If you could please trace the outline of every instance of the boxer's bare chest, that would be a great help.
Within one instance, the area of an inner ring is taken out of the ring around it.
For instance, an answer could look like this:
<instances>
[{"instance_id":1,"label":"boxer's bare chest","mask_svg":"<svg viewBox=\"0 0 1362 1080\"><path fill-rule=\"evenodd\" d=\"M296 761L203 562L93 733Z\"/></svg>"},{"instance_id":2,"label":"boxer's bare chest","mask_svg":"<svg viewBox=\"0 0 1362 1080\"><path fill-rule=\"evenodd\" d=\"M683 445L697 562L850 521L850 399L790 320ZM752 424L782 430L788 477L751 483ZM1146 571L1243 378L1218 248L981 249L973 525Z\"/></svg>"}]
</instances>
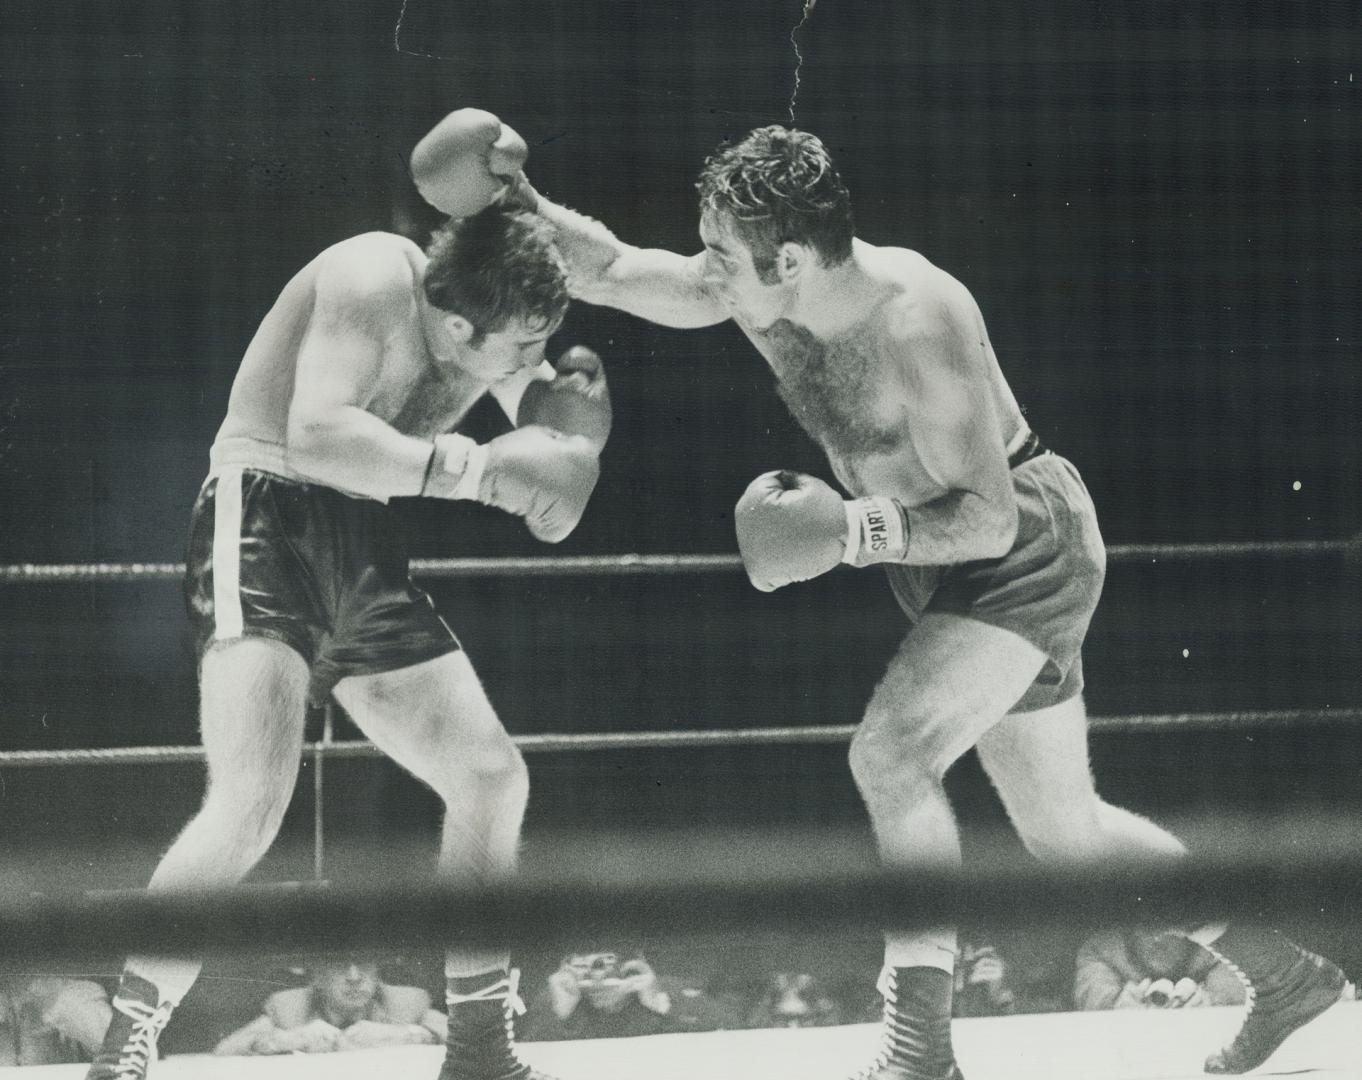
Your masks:
<instances>
[{"instance_id":1,"label":"boxer's bare chest","mask_svg":"<svg viewBox=\"0 0 1362 1080\"><path fill-rule=\"evenodd\" d=\"M487 389L486 385L453 365L439 362L431 356L420 335L405 335L389 343L384 356L382 381L367 410L405 434L419 438L429 439L454 427Z\"/></svg>"},{"instance_id":2,"label":"boxer's bare chest","mask_svg":"<svg viewBox=\"0 0 1362 1080\"><path fill-rule=\"evenodd\" d=\"M907 385L903 377L904 356L887 355L882 333L871 325L830 340L819 339L806 329L780 319L764 332L744 329L775 373L777 391L803 429L823 446L840 475L874 459L892 459L903 467L917 464L912 449Z\"/></svg>"}]
</instances>

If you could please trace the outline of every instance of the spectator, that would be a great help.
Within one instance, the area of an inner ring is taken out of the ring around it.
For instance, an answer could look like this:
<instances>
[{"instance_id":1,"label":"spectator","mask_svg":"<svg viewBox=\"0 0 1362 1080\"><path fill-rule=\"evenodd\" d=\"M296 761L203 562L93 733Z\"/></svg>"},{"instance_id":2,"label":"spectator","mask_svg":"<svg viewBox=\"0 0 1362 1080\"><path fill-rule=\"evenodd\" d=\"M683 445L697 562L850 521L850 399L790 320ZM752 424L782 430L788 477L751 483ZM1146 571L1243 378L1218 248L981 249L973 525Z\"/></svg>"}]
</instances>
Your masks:
<instances>
[{"instance_id":1,"label":"spectator","mask_svg":"<svg viewBox=\"0 0 1362 1080\"><path fill-rule=\"evenodd\" d=\"M816 977L807 973L781 972L772 976L747 1018L747 1026L752 1028L829 1026L843 1023L843 1008Z\"/></svg>"},{"instance_id":2,"label":"spectator","mask_svg":"<svg viewBox=\"0 0 1362 1080\"><path fill-rule=\"evenodd\" d=\"M23 1066L90 1062L101 1044L112 1015L108 994L101 984L84 979L59 976L23 975L0 979L0 1066Z\"/></svg>"},{"instance_id":3,"label":"spectator","mask_svg":"<svg viewBox=\"0 0 1362 1080\"><path fill-rule=\"evenodd\" d=\"M1041 1013L1067 1010L1069 1006L1074 940L1063 935L1038 932L998 935L987 939L967 931L962 933L955 975L953 1014L964 1017Z\"/></svg>"},{"instance_id":4,"label":"spectator","mask_svg":"<svg viewBox=\"0 0 1362 1080\"><path fill-rule=\"evenodd\" d=\"M320 961L312 969L310 985L278 991L265 1000L262 1015L221 1041L213 1052L220 1055L315 1053L409 1044L444 1044L447 1020L444 1013L433 1008L428 991L417 987L388 985L380 978L377 964L350 957Z\"/></svg>"},{"instance_id":5,"label":"spectator","mask_svg":"<svg viewBox=\"0 0 1362 1080\"><path fill-rule=\"evenodd\" d=\"M700 988L675 977L660 978L640 952L617 948L591 952L578 952L566 956L531 1003L524 1038L543 1040L621 1037L670 1032L707 1030L738 1025L725 1023L721 1012Z\"/></svg>"},{"instance_id":6,"label":"spectator","mask_svg":"<svg viewBox=\"0 0 1362 1080\"><path fill-rule=\"evenodd\" d=\"M1245 986L1228 966L1190 939L1171 933L1157 935L1108 932L1090 937L1079 949L1076 964L1074 994L1076 1008L1083 1010L1123 1008L1176 1008L1242 1004L1245 1000Z\"/></svg>"}]
</instances>

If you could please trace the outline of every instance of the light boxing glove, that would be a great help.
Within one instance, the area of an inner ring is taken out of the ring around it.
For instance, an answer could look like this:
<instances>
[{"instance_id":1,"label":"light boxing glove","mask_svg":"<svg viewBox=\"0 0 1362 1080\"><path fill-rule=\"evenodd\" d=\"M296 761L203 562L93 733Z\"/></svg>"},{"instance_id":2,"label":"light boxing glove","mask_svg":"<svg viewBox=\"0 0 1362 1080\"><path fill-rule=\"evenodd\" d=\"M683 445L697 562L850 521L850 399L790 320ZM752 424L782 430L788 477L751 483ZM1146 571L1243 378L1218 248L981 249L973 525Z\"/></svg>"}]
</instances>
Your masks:
<instances>
[{"instance_id":1,"label":"light boxing glove","mask_svg":"<svg viewBox=\"0 0 1362 1080\"><path fill-rule=\"evenodd\" d=\"M468 217L484 209L502 195L520 172L528 156L528 149L523 139L493 114L479 109L465 108L449 114L418 142L410 158L411 175L422 197L432 206L453 218Z\"/></svg>"},{"instance_id":2,"label":"light boxing glove","mask_svg":"<svg viewBox=\"0 0 1362 1080\"><path fill-rule=\"evenodd\" d=\"M572 346L555 363L556 375L552 380L540 379L530 382L521 399L516 423L520 426L539 424L564 433L583 436L600 452L606 443L612 424L611 401L601 358L592 350L584 346Z\"/></svg>"},{"instance_id":3,"label":"light boxing glove","mask_svg":"<svg viewBox=\"0 0 1362 1080\"><path fill-rule=\"evenodd\" d=\"M895 499L880 496L845 501L832 487L816 477L782 470L762 474L751 483L735 506L735 524L740 553L750 580L757 589L767 591L822 575L842 563L860 566L901 559L908 549L908 515Z\"/></svg>"},{"instance_id":4,"label":"light boxing glove","mask_svg":"<svg viewBox=\"0 0 1362 1080\"><path fill-rule=\"evenodd\" d=\"M566 435L543 426L520 427L483 445L457 433L437 436L421 494L441 498L474 500L524 518L531 534L543 541L556 544L570 534L580 520L599 476L599 461L594 447L582 436Z\"/></svg>"}]
</instances>

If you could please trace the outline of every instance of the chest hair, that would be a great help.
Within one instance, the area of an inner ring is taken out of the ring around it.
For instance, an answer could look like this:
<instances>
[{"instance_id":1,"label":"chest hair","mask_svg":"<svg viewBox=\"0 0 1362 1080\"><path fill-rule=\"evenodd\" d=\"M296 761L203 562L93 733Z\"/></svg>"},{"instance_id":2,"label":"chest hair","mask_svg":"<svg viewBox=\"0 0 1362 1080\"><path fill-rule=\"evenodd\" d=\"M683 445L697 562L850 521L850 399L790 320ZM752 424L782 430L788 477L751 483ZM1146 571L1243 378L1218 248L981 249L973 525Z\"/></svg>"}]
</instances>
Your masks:
<instances>
[{"instance_id":1,"label":"chest hair","mask_svg":"<svg viewBox=\"0 0 1362 1080\"><path fill-rule=\"evenodd\" d=\"M905 433L896 425L885 424L881 418L885 411L881 399L885 382L871 333L855 332L832 341L820 341L807 330L780 319L764 335L779 394L801 426L830 452L842 457L890 453L900 445Z\"/></svg>"}]
</instances>

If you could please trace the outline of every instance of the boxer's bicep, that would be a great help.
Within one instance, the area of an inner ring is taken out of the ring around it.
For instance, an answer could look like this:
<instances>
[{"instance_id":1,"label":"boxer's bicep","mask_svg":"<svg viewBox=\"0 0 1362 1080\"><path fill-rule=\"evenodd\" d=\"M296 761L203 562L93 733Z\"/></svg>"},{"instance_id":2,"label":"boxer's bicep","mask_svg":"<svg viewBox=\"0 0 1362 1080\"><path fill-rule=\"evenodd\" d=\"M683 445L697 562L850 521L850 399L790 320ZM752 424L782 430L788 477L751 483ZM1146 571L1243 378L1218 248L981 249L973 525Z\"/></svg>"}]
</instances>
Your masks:
<instances>
[{"instance_id":1,"label":"boxer's bicep","mask_svg":"<svg viewBox=\"0 0 1362 1080\"><path fill-rule=\"evenodd\" d=\"M908 395L909 425L915 453L932 479L946 491L968 492L988 500L1011 500L1011 487L1004 439L983 363L969 353L969 341L944 323L935 322L917 327L903 344L912 392Z\"/></svg>"},{"instance_id":2,"label":"boxer's bicep","mask_svg":"<svg viewBox=\"0 0 1362 1080\"><path fill-rule=\"evenodd\" d=\"M368 410L382 384L389 337L412 299L400 280L324 271L318 278L313 312L298 353L287 431L289 464L308 477L353 492L379 498L418 494L432 451L430 443L403 434Z\"/></svg>"},{"instance_id":3,"label":"boxer's bicep","mask_svg":"<svg viewBox=\"0 0 1362 1080\"><path fill-rule=\"evenodd\" d=\"M290 420L312 417L345 406L363 407L377 385L383 354L383 340L375 313L366 309L372 300L341 290L319 288L312 316L298 353Z\"/></svg>"}]
</instances>

